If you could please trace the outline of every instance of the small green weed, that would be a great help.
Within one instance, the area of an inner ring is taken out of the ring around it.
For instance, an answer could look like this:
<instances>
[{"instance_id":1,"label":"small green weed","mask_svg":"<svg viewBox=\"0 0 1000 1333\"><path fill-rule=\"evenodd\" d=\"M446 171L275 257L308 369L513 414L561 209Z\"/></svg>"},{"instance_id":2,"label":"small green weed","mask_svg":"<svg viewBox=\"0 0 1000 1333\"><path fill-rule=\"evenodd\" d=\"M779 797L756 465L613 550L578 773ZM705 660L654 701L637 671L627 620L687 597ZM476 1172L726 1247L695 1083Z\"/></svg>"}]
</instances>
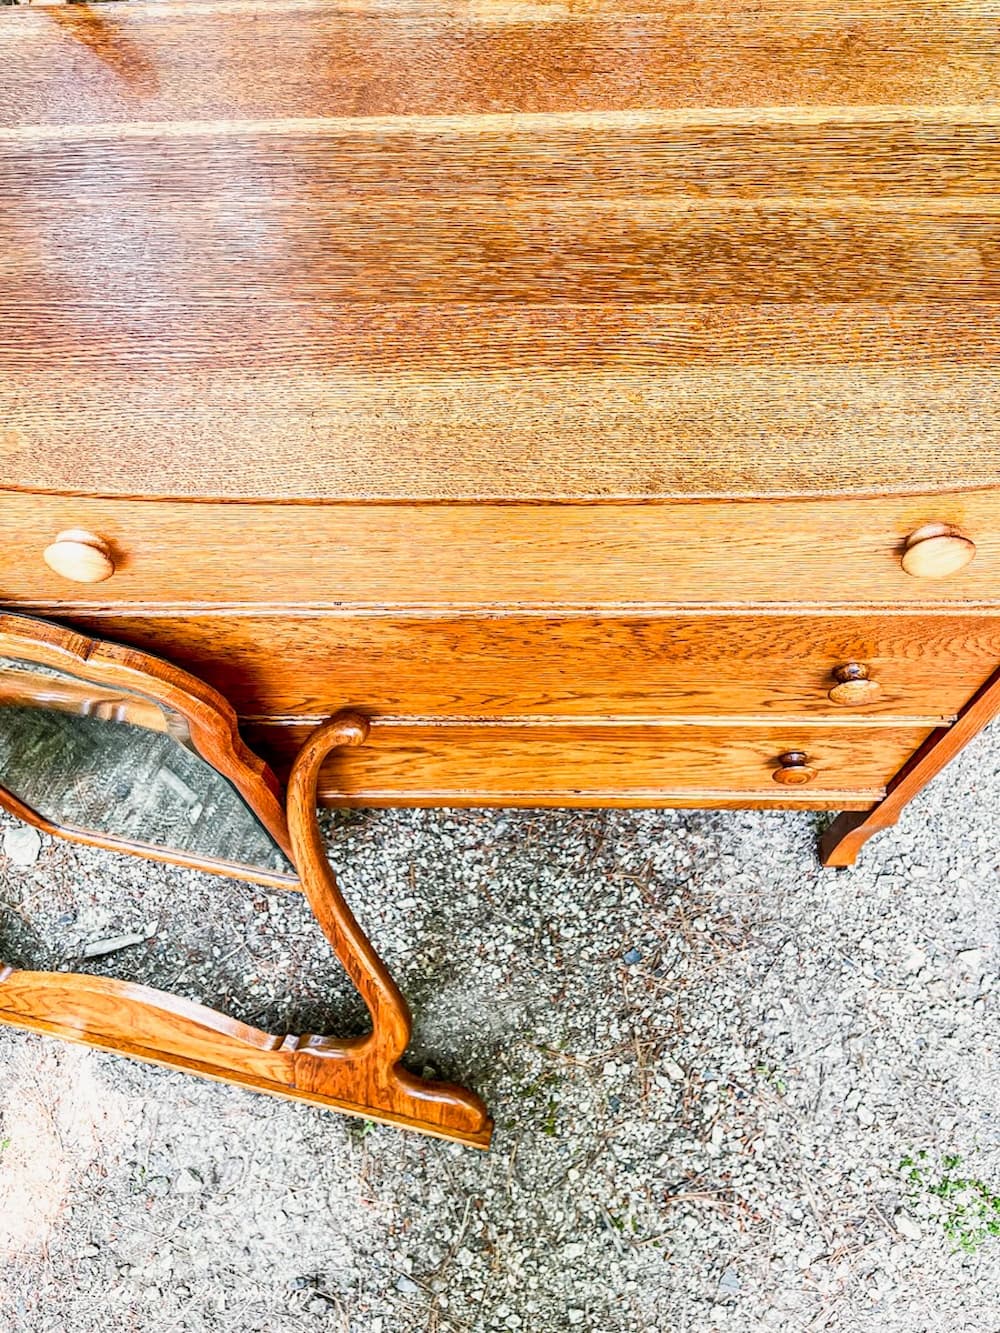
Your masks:
<instances>
[{"instance_id":1,"label":"small green weed","mask_svg":"<svg viewBox=\"0 0 1000 1333\"><path fill-rule=\"evenodd\" d=\"M756 1067L754 1071L758 1076L771 1085L780 1097L784 1097L788 1090L788 1083L786 1078L779 1068L761 1064Z\"/></svg>"},{"instance_id":2,"label":"small green weed","mask_svg":"<svg viewBox=\"0 0 1000 1333\"><path fill-rule=\"evenodd\" d=\"M904 1157L898 1165L907 1182L910 1207L923 1217L936 1220L956 1250L972 1254L990 1237L1000 1237L1000 1195L981 1181L963 1174L961 1157L953 1154L942 1156L939 1164L933 1163L927 1151L921 1150L914 1155Z\"/></svg>"},{"instance_id":3,"label":"small green weed","mask_svg":"<svg viewBox=\"0 0 1000 1333\"><path fill-rule=\"evenodd\" d=\"M355 1143L363 1143L365 1139L379 1128L378 1122L367 1118L360 1118L350 1120L348 1132Z\"/></svg>"},{"instance_id":4,"label":"small green weed","mask_svg":"<svg viewBox=\"0 0 1000 1333\"><path fill-rule=\"evenodd\" d=\"M550 1137L554 1137L557 1132L558 1103L554 1098L550 1098L547 1107L545 1119L543 1125L543 1132Z\"/></svg>"}]
</instances>

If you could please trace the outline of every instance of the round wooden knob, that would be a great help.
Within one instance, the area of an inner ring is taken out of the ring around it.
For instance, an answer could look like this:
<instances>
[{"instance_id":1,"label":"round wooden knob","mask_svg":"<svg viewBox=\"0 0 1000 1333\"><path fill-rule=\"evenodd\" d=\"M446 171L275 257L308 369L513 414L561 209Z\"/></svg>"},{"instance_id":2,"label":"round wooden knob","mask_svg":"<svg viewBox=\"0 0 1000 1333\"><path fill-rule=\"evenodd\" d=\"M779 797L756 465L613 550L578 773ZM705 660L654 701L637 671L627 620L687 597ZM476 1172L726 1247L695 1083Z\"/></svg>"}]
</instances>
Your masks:
<instances>
[{"instance_id":1,"label":"round wooden knob","mask_svg":"<svg viewBox=\"0 0 1000 1333\"><path fill-rule=\"evenodd\" d=\"M115 573L115 565L110 548L103 539L87 531L73 529L59 533L54 542L45 549L43 554L46 564L61 576L78 583L93 584L105 581Z\"/></svg>"},{"instance_id":2,"label":"round wooden knob","mask_svg":"<svg viewBox=\"0 0 1000 1333\"><path fill-rule=\"evenodd\" d=\"M878 681L870 679L868 666L861 663L851 662L835 668L833 675L838 683L829 690L828 697L837 704L849 706L861 706L875 702L882 694L882 688Z\"/></svg>"},{"instance_id":3,"label":"round wooden knob","mask_svg":"<svg viewBox=\"0 0 1000 1333\"><path fill-rule=\"evenodd\" d=\"M800 785L812 781L816 774L815 769L809 766L807 755L803 752L791 751L780 755L778 761L780 766L771 774L775 781L783 785Z\"/></svg>"},{"instance_id":4,"label":"round wooden knob","mask_svg":"<svg viewBox=\"0 0 1000 1333\"><path fill-rule=\"evenodd\" d=\"M942 523L932 523L923 526L908 537L902 559L902 569L913 577L936 579L948 577L968 565L976 555L976 544L956 527Z\"/></svg>"}]
</instances>

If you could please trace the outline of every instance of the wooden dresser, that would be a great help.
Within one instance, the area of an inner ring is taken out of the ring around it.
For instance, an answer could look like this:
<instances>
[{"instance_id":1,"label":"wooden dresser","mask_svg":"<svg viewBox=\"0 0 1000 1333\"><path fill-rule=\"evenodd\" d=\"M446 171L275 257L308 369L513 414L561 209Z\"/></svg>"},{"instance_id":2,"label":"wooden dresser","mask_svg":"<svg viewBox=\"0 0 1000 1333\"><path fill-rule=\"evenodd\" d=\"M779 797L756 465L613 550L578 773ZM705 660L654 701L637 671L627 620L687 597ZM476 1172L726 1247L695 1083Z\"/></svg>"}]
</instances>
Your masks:
<instances>
[{"instance_id":1,"label":"wooden dresser","mask_svg":"<svg viewBox=\"0 0 1000 1333\"><path fill-rule=\"evenodd\" d=\"M331 759L320 792L332 804L537 804L785 807L848 811L825 837L824 858L844 865L1000 706L1000 380L1000 127L997 10L988 4L724 0L708 9L674 0L571 0L567 4L337 0L134 2L0 9L0 600L7 606L162 654L221 689L239 709L249 743L282 771L315 720L350 706L374 719L369 743Z\"/></svg>"}]
</instances>

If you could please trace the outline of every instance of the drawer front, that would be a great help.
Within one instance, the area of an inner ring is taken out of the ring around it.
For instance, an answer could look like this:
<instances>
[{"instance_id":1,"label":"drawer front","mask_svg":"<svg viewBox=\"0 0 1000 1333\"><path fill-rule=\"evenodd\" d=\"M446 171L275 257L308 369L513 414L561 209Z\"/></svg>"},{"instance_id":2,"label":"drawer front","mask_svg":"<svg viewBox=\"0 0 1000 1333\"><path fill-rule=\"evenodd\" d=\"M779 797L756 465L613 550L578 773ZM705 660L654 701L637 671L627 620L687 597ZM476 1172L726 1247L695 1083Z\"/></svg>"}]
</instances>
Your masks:
<instances>
[{"instance_id":1,"label":"drawer front","mask_svg":"<svg viewBox=\"0 0 1000 1333\"><path fill-rule=\"evenodd\" d=\"M410 724L375 721L367 743L332 755L321 778L320 797L329 804L578 805L652 805L747 804L867 808L882 796L886 784L930 732L927 728L870 726L844 730L813 726L737 727L728 723L652 726ZM311 728L305 723L262 723L243 728L250 745L284 773ZM815 776L804 786L784 786L773 780L781 754L802 751Z\"/></svg>"},{"instance_id":2,"label":"drawer front","mask_svg":"<svg viewBox=\"0 0 1000 1333\"><path fill-rule=\"evenodd\" d=\"M796 501L704 501L683 503L543 505L303 505L126 501L7 493L0 502L0 598L8 604L256 603L269 605L541 608L725 603L912 604L980 603L1000 606L1000 491L972 491L944 496ZM946 578L913 577L901 569L906 536L935 521L957 526L978 544L973 563ZM42 552L66 529L83 529L105 542L115 572L104 583L77 583L47 567Z\"/></svg>"},{"instance_id":3,"label":"drawer front","mask_svg":"<svg viewBox=\"0 0 1000 1333\"><path fill-rule=\"evenodd\" d=\"M48 607L40 613L64 619L85 633L160 654L218 688L244 716L322 716L350 706L375 716L500 718L521 715L582 718L729 715L763 718L798 715L839 720L849 716L951 718L1000 663L1000 615L727 615L692 613L684 615L462 616L325 613L206 613L143 615L118 611L67 615ZM882 692L867 702L834 703L828 695L837 685L834 670L849 663L863 664Z\"/></svg>"}]
</instances>

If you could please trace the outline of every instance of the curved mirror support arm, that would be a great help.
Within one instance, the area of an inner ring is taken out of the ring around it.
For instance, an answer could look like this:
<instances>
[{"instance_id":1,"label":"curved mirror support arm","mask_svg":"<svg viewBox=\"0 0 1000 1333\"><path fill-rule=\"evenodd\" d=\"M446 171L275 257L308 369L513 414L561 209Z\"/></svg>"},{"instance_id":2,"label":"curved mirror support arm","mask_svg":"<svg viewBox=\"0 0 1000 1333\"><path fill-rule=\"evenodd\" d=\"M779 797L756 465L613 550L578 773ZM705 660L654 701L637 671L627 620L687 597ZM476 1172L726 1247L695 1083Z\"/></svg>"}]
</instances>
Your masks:
<instances>
[{"instance_id":1,"label":"curved mirror support arm","mask_svg":"<svg viewBox=\"0 0 1000 1333\"><path fill-rule=\"evenodd\" d=\"M367 1007L372 1021L372 1032L351 1047L350 1068L343 1071L352 1094L364 1098L365 1113L486 1147L492 1128L486 1108L477 1096L452 1084L429 1081L412 1075L399 1064L411 1035L411 1018L405 999L346 902L327 859L317 819L317 787L322 764L337 747L362 745L370 732L367 718L345 711L317 729L304 744L295 761L289 780L287 813L294 858L313 913Z\"/></svg>"},{"instance_id":2,"label":"curved mirror support arm","mask_svg":"<svg viewBox=\"0 0 1000 1333\"><path fill-rule=\"evenodd\" d=\"M288 821L295 862L312 911L338 958L366 1004L373 1025L369 1041L377 1039L387 1059L399 1060L411 1037L411 1016L404 997L348 906L327 859L323 840L315 814L319 774L324 761L337 747L362 745L370 732L367 719L357 714L344 712L316 730L304 744L293 765L288 785Z\"/></svg>"}]
</instances>

